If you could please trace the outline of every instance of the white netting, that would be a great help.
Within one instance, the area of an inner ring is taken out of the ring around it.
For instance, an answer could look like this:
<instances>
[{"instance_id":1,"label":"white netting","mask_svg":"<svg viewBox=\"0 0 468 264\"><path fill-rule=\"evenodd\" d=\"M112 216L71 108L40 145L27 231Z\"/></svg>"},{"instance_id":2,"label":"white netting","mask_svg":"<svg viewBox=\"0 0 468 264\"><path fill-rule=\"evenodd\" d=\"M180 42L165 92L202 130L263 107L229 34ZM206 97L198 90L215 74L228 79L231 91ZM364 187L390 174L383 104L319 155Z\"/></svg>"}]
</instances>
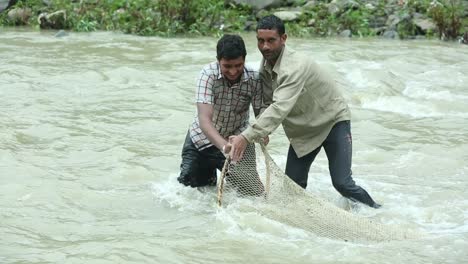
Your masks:
<instances>
[{"instance_id":1,"label":"white netting","mask_svg":"<svg viewBox=\"0 0 468 264\"><path fill-rule=\"evenodd\" d=\"M306 191L290 179L276 164L268 153L265 147L258 144L250 144L245 151L244 158L236 164L232 164L228 158L218 182L218 203L227 202L226 196L233 193L237 196L249 196L258 197L254 207L259 213L273 220L312 232L318 235L335 239L358 241L380 241L408 239L422 237L420 233L395 226L385 225L357 215L339 208L333 204Z\"/></svg>"}]
</instances>

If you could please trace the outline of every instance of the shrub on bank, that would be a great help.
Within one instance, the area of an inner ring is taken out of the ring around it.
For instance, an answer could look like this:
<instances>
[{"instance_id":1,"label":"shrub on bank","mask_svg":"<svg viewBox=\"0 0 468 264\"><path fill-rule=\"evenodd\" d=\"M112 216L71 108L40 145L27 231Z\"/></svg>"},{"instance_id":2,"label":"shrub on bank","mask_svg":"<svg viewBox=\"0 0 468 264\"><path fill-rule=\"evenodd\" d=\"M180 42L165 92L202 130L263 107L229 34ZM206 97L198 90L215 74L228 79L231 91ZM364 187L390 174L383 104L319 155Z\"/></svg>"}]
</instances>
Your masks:
<instances>
[{"instance_id":1,"label":"shrub on bank","mask_svg":"<svg viewBox=\"0 0 468 264\"><path fill-rule=\"evenodd\" d=\"M163 36L186 35L219 35L225 32L236 32L254 29L257 17L286 10L293 10L297 16L286 22L289 35L302 37L317 36L334 36L338 34L349 36L368 36L385 35L390 32L401 38L411 38L418 35L430 37L435 35L445 39L455 39L468 29L467 13L461 0L339 0L308 1L302 0L288 1L283 7L257 10L251 6L243 4L235 4L231 1L218 0L103 0L9 0L16 4L0 14L0 25L8 26L17 25L30 25L42 28L62 29L80 31L110 30L146 36L155 35Z\"/></svg>"}]
</instances>

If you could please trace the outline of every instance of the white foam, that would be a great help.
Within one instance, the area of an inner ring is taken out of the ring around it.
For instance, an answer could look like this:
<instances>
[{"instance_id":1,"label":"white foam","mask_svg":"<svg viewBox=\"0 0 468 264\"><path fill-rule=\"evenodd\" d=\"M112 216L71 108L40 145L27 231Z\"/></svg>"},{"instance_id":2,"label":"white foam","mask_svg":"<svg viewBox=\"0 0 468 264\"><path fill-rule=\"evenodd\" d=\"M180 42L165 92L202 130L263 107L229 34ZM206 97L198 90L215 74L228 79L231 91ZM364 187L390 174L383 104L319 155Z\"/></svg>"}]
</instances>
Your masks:
<instances>
[{"instance_id":1,"label":"white foam","mask_svg":"<svg viewBox=\"0 0 468 264\"><path fill-rule=\"evenodd\" d=\"M216 209L216 193L215 187L208 187L199 189L186 187L181 184L176 180L177 176L175 175L170 175L165 181L152 184L152 190L153 194L158 201L166 203L172 208L176 208L180 211L195 211L199 212L204 211L214 212Z\"/></svg>"},{"instance_id":2,"label":"white foam","mask_svg":"<svg viewBox=\"0 0 468 264\"><path fill-rule=\"evenodd\" d=\"M467 99L468 101L468 96L457 94L453 92L447 90L433 91L427 82L413 81L409 81L406 87L403 92L403 95L413 98L417 99L442 100L450 102L460 101L465 103Z\"/></svg>"},{"instance_id":3,"label":"white foam","mask_svg":"<svg viewBox=\"0 0 468 264\"><path fill-rule=\"evenodd\" d=\"M437 110L435 106L427 103L414 101L410 100L406 98L394 96L382 96L377 98L365 98L361 99L362 104L362 108L395 113L402 115L407 116L418 118L431 117L447 117L468 118L468 112L464 112L446 111L442 112Z\"/></svg>"}]
</instances>

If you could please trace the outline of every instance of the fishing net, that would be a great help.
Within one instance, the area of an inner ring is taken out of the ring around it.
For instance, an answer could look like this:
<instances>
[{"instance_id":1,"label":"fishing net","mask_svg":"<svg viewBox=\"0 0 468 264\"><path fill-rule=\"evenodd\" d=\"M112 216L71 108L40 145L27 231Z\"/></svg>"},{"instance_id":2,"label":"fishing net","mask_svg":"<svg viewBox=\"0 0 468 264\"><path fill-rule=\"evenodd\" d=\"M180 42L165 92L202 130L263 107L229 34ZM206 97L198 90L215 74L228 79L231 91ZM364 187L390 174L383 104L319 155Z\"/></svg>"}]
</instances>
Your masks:
<instances>
[{"instance_id":1,"label":"fishing net","mask_svg":"<svg viewBox=\"0 0 468 264\"><path fill-rule=\"evenodd\" d=\"M273 220L312 232L319 236L348 241L380 241L412 239L421 237L421 233L400 227L383 224L342 209L331 203L311 193L306 191L289 178L276 164L263 145L257 144L249 144L241 161L234 164L228 158L222 171L218 186L218 204L233 202L240 197L253 197L257 200L253 204L255 211L264 216ZM228 197L237 197L232 200Z\"/></svg>"}]
</instances>

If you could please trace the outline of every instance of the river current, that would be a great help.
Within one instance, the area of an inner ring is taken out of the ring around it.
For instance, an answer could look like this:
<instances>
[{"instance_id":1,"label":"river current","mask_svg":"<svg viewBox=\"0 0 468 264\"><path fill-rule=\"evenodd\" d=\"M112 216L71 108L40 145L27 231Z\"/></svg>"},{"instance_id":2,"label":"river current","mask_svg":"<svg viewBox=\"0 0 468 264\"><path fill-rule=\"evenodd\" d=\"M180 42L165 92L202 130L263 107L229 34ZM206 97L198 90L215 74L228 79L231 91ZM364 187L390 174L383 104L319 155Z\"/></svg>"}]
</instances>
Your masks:
<instances>
[{"instance_id":1,"label":"river current","mask_svg":"<svg viewBox=\"0 0 468 264\"><path fill-rule=\"evenodd\" d=\"M458 263L468 263L468 45L427 40L399 41L372 39L287 39L288 46L311 57L333 74L348 100L352 113L353 153L353 171L356 182L367 189L383 207L377 210L357 205L351 212L385 224L399 225L423 231L431 235L427 239L376 243L356 243L332 240L269 219L259 214L243 211L241 207L216 208L214 190L198 190L181 186L176 180L179 171L180 153L187 129L195 114L195 81L202 66L215 60L216 38L168 38L142 37L105 32L73 33L61 38L54 37L54 31L0 30L0 263ZM342 199L331 185L326 157L322 151L312 166L307 190L336 204ZM271 137L269 149L278 165L284 168L288 143L280 127ZM247 62L258 67L261 57L256 48L255 35L247 33L244 37L248 49Z\"/></svg>"}]
</instances>

